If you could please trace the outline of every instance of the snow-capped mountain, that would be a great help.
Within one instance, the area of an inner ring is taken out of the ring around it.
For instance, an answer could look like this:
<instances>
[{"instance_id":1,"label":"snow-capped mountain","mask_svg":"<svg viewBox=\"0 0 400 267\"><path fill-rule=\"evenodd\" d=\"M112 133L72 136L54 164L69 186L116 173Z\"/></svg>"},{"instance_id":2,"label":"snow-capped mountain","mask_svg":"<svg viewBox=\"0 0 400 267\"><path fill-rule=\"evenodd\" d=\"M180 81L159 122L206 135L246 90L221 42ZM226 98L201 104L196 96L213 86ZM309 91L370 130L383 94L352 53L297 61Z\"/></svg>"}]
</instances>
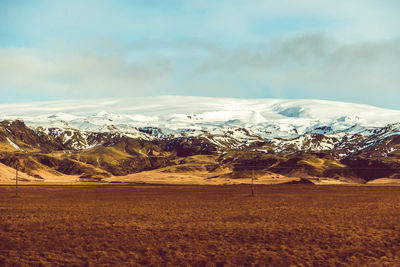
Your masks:
<instances>
[{"instance_id":1,"label":"snow-capped mountain","mask_svg":"<svg viewBox=\"0 0 400 267\"><path fill-rule=\"evenodd\" d=\"M172 96L159 96L122 99L76 100L5 104L0 105L0 119L21 120L32 127L71 129L95 132L108 132L117 131L132 134L140 138L147 138L139 132L149 133L155 136L177 135L182 134L196 136L204 134L225 135L231 131L243 128L247 130L246 134L241 131L235 132L233 137L246 140L249 136L257 136L264 139L283 138L294 138L307 134L339 135L345 133L363 133L368 134L368 130L383 127L389 124L400 122L400 111L384 109L366 105L330 101L314 100L251 99L216 98Z\"/></svg>"},{"instance_id":2,"label":"snow-capped mountain","mask_svg":"<svg viewBox=\"0 0 400 267\"><path fill-rule=\"evenodd\" d=\"M388 169L399 167L397 151L400 147L400 111L384 109L366 105L320 100L245 99L169 96L111 99L50 101L46 102L0 104L0 145L0 153L0 163L9 165L24 153L31 158L26 167L43 164L70 173L71 171L82 174L120 175L174 164L173 157L185 157L198 154L220 155L219 164L232 166L245 162L262 166L273 172L281 173L288 168L303 172L309 173L309 167L303 167L313 161L313 168L319 169L312 175L347 176L360 177L359 172L345 168L361 168L377 166ZM54 158L55 151L62 151L64 158L62 162ZM361 179L368 179L382 175L378 173L371 177L364 173ZM47 154L32 158L31 152ZM7 151L18 153L11 158ZM299 153L313 158L305 160ZM276 155L273 161L269 160L270 155ZM395 175L397 171L386 174Z\"/></svg>"}]
</instances>

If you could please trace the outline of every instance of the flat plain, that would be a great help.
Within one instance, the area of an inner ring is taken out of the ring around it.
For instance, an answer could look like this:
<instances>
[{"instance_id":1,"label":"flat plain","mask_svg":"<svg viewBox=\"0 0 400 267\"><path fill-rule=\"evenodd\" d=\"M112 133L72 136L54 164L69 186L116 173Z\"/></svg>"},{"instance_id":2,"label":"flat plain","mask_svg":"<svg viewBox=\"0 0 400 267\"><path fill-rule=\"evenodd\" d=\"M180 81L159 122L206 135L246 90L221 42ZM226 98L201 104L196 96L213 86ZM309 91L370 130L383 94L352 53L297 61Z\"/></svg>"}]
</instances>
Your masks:
<instances>
[{"instance_id":1,"label":"flat plain","mask_svg":"<svg viewBox=\"0 0 400 267\"><path fill-rule=\"evenodd\" d=\"M233 265L318 266L400 265L400 186L367 186L255 185L255 197L250 196L250 188L246 185L214 186L101 185L77 186L43 186L20 186L20 198L13 198L14 186L0 186L0 266L53 266L62 265L91 266L108 265L113 266L162 265L229 266Z\"/></svg>"}]
</instances>

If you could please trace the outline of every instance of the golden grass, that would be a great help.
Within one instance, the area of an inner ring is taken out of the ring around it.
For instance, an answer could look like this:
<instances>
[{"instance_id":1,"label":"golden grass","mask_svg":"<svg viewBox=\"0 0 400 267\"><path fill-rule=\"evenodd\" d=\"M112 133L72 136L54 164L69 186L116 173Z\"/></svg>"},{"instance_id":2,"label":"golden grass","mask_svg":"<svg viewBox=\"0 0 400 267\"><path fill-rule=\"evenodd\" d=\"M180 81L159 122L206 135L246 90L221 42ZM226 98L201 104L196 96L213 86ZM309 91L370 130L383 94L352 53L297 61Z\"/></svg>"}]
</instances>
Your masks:
<instances>
[{"instance_id":1,"label":"golden grass","mask_svg":"<svg viewBox=\"0 0 400 267\"><path fill-rule=\"evenodd\" d=\"M342 164L339 162L329 159L324 159L312 157L302 160L298 161L301 163L301 162L312 166L316 168L320 168L324 169L329 168L343 168L347 167L343 164Z\"/></svg>"},{"instance_id":2,"label":"golden grass","mask_svg":"<svg viewBox=\"0 0 400 267\"><path fill-rule=\"evenodd\" d=\"M249 186L115 186L25 186L21 188L21 198L12 198L13 188L9 186L0 186L0 266L36 266L77 265L96 266L104 264L113 266L128 265L180 265L212 266L216 264L237 265L258 265L287 266L291 265L318 266L400 265L400 187L304 186L256 186L256 197L249 197Z\"/></svg>"}]
</instances>

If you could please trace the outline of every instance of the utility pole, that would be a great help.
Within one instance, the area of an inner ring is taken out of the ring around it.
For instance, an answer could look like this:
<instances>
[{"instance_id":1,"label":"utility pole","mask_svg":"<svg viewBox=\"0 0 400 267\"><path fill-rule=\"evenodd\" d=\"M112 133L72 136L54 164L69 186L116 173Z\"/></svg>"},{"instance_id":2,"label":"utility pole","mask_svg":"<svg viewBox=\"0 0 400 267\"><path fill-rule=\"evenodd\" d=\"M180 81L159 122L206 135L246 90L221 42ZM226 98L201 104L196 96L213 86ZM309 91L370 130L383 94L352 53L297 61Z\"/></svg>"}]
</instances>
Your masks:
<instances>
[{"instance_id":1,"label":"utility pole","mask_svg":"<svg viewBox=\"0 0 400 267\"><path fill-rule=\"evenodd\" d=\"M251 188L251 194L253 198L254 196L254 168L252 169L252 173Z\"/></svg>"}]
</instances>

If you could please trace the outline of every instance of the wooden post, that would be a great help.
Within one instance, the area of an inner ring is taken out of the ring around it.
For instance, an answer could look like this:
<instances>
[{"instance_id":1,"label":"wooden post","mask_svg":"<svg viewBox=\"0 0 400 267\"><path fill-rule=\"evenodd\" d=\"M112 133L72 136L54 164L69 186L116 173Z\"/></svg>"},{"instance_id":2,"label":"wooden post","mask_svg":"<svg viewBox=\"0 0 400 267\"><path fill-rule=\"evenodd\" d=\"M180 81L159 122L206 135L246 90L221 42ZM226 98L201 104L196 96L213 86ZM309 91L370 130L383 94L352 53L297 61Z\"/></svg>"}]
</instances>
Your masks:
<instances>
[{"instance_id":1,"label":"wooden post","mask_svg":"<svg viewBox=\"0 0 400 267\"><path fill-rule=\"evenodd\" d=\"M16 182L15 193L16 193L15 197L19 197L18 194L18 169L19 165L17 161L16 164L16 176L15 180L16 178Z\"/></svg>"},{"instance_id":2,"label":"wooden post","mask_svg":"<svg viewBox=\"0 0 400 267\"><path fill-rule=\"evenodd\" d=\"M254 196L254 167L252 170L252 178L251 182L252 180L251 185L251 194L253 198Z\"/></svg>"}]
</instances>

